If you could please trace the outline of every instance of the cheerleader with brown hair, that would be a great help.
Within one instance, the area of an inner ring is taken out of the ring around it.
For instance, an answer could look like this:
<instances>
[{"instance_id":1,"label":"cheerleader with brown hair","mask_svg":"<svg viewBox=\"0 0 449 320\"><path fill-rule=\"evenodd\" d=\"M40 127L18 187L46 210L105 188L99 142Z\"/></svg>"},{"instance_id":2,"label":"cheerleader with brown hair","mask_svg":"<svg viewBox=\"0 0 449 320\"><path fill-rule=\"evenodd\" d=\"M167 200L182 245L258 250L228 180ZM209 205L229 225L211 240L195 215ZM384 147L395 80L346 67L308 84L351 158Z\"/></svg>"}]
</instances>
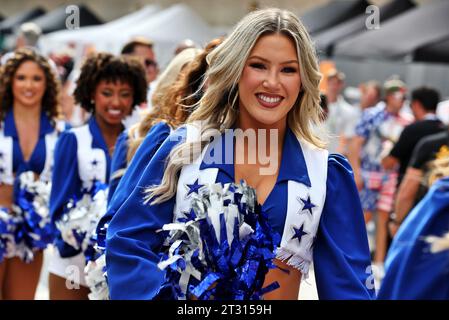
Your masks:
<instances>
[{"instance_id":1,"label":"cheerleader with brown hair","mask_svg":"<svg viewBox=\"0 0 449 320\"><path fill-rule=\"evenodd\" d=\"M59 120L58 105L59 84L58 79L50 61L32 49L24 48L14 52L1 68L0 75L0 239L0 299L34 299L43 261L43 250L52 240L52 234L46 221L48 217L48 195L46 191L52 178L53 152L58 134L65 129L65 124Z\"/></svg>"}]
</instances>

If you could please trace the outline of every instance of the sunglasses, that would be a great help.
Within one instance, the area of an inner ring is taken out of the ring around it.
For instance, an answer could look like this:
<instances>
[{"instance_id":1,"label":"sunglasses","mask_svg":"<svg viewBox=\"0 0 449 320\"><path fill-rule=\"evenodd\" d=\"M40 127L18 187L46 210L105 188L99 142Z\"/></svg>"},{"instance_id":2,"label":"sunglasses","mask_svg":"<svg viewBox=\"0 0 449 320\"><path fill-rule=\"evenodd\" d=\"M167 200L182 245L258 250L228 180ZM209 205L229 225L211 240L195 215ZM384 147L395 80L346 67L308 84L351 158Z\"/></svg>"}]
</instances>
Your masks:
<instances>
[{"instance_id":1,"label":"sunglasses","mask_svg":"<svg viewBox=\"0 0 449 320\"><path fill-rule=\"evenodd\" d=\"M398 100L404 100L406 98L405 94L399 91L394 93L393 92L393 97Z\"/></svg>"},{"instance_id":2,"label":"sunglasses","mask_svg":"<svg viewBox=\"0 0 449 320\"><path fill-rule=\"evenodd\" d=\"M147 68L152 67L157 68L158 65L157 62L154 61L150 59L146 59L145 58L144 63Z\"/></svg>"}]
</instances>

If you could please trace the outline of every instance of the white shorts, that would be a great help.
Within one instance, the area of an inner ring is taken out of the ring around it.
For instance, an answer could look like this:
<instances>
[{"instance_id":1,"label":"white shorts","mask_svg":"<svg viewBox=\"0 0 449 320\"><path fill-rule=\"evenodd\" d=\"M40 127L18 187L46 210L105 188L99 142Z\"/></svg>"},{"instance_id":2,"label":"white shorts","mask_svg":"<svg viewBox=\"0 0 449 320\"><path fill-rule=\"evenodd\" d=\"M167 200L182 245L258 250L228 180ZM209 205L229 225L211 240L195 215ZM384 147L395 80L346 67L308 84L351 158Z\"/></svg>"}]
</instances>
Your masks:
<instances>
[{"instance_id":1,"label":"white shorts","mask_svg":"<svg viewBox=\"0 0 449 320\"><path fill-rule=\"evenodd\" d=\"M75 256L67 258L62 258L59 253L56 247L52 246L49 251L49 264L48 268L49 272L53 274L69 280L74 284L78 284L87 287L84 270L85 266L85 257L83 253L81 253Z\"/></svg>"}]
</instances>

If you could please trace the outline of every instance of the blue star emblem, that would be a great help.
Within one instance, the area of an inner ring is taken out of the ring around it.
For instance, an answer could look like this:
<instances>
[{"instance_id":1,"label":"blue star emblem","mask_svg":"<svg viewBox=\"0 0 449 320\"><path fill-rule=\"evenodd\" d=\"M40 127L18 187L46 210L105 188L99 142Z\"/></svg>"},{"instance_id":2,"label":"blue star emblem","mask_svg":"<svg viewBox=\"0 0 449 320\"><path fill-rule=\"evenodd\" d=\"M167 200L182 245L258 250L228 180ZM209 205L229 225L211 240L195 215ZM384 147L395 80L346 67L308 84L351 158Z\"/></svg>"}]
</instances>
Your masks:
<instances>
[{"instance_id":1,"label":"blue star emblem","mask_svg":"<svg viewBox=\"0 0 449 320\"><path fill-rule=\"evenodd\" d=\"M297 228L293 227L294 232L294 236L290 239L292 240L296 238L298 239L299 243L300 243L303 236L308 234L307 232L303 231L304 227L302 224L300 228Z\"/></svg>"},{"instance_id":2,"label":"blue star emblem","mask_svg":"<svg viewBox=\"0 0 449 320\"><path fill-rule=\"evenodd\" d=\"M312 203L310 199L310 195L308 195L307 199L304 199L300 197L297 197L297 200L301 202L302 202L303 206L301 210L301 212L307 210L309 211L310 215L313 215L313 213L312 209L317 206L316 205Z\"/></svg>"},{"instance_id":3,"label":"blue star emblem","mask_svg":"<svg viewBox=\"0 0 449 320\"><path fill-rule=\"evenodd\" d=\"M194 220L196 219L196 215L193 209L189 210L191 211L186 211L181 213L185 216L183 218L179 218L178 221L181 222L185 223L185 222Z\"/></svg>"},{"instance_id":4,"label":"blue star emblem","mask_svg":"<svg viewBox=\"0 0 449 320\"><path fill-rule=\"evenodd\" d=\"M191 194L192 193L198 193L199 189L205 185L203 185L199 184L198 179L192 184L187 184L187 186L189 189L188 194L187 192L187 196Z\"/></svg>"}]
</instances>

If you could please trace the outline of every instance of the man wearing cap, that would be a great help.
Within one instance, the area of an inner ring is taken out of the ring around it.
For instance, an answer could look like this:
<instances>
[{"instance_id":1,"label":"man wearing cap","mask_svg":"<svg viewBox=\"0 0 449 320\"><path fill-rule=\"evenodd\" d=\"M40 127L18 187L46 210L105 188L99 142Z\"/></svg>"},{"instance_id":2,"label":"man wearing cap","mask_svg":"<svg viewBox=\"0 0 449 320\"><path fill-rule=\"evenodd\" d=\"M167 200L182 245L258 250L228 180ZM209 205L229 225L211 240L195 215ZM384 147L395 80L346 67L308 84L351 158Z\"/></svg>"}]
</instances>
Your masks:
<instances>
[{"instance_id":1,"label":"man wearing cap","mask_svg":"<svg viewBox=\"0 0 449 320\"><path fill-rule=\"evenodd\" d=\"M347 102L346 101L341 94L345 84L344 82L345 78L345 74L335 69L331 69L327 74L327 85L326 94L328 111L327 113L326 124L327 130L330 135L328 149L330 153L338 153L347 155L348 151L347 149L350 139L355 135L355 127L360 117L360 112L358 108L354 107Z\"/></svg>"},{"instance_id":2,"label":"man wearing cap","mask_svg":"<svg viewBox=\"0 0 449 320\"><path fill-rule=\"evenodd\" d=\"M32 22L27 22L20 25L16 41L16 49L18 49L24 47L28 47L37 48L39 39L42 33L42 31L40 27L36 24Z\"/></svg>"},{"instance_id":3,"label":"man wearing cap","mask_svg":"<svg viewBox=\"0 0 449 320\"><path fill-rule=\"evenodd\" d=\"M17 36L15 45L15 49L26 47L36 51L40 53L39 47L38 46L38 42L42 32L41 28L36 24L32 22L27 22L20 25L20 26L16 32ZM4 65L14 54L14 51L10 51L1 56L0 61L0 65ZM49 61L54 64L52 60Z\"/></svg>"},{"instance_id":4,"label":"man wearing cap","mask_svg":"<svg viewBox=\"0 0 449 320\"><path fill-rule=\"evenodd\" d=\"M385 96L385 105L381 104L375 107L369 108L364 111L361 119L356 128L356 135L351 144L349 159L353 168L356 182L359 191L366 222L371 221L373 213L377 213L376 234L376 249L374 259L375 264L382 266L386 254L387 244L387 226L389 215L393 208L395 194L397 182L397 172L393 170L384 170L381 165L381 160L389 154L394 144L398 139L404 127L413 121L413 117L401 111L405 98L406 86L400 79L392 79L385 82L384 86Z\"/></svg>"}]
</instances>

